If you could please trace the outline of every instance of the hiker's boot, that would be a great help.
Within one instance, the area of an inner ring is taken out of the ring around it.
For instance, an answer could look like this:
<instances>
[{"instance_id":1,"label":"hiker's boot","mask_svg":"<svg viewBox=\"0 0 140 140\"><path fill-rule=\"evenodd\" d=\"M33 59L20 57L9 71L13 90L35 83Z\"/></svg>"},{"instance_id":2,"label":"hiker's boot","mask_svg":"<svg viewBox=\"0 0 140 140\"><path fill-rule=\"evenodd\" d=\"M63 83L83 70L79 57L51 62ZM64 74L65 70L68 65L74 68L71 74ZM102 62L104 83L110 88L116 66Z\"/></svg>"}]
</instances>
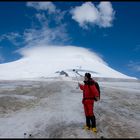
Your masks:
<instances>
[{"instance_id":1,"label":"hiker's boot","mask_svg":"<svg viewBox=\"0 0 140 140\"><path fill-rule=\"evenodd\" d=\"M88 130L90 130L90 126L89 128L86 124L83 128L83 129Z\"/></svg>"},{"instance_id":2,"label":"hiker's boot","mask_svg":"<svg viewBox=\"0 0 140 140\"><path fill-rule=\"evenodd\" d=\"M97 131L96 127L92 127L94 128L91 128L91 131L95 133L97 133Z\"/></svg>"}]
</instances>

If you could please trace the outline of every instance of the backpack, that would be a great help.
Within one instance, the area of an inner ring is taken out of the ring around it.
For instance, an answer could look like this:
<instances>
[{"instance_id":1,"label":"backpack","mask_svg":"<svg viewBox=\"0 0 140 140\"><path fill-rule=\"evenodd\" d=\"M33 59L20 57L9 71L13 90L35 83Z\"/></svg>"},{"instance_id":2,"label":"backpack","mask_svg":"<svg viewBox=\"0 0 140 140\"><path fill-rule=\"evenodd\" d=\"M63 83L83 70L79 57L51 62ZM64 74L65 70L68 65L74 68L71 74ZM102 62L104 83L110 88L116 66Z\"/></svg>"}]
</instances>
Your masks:
<instances>
[{"instance_id":1,"label":"backpack","mask_svg":"<svg viewBox=\"0 0 140 140\"><path fill-rule=\"evenodd\" d=\"M100 99L100 87L97 81L94 81L94 84L98 92L99 96L99 101ZM90 85L92 83L89 83L85 82L85 83ZM94 101L97 101L95 97L94 96ZM90 91L90 87L89 85L89 89Z\"/></svg>"},{"instance_id":2,"label":"backpack","mask_svg":"<svg viewBox=\"0 0 140 140\"><path fill-rule=\"evenodd\" d=\"M100 99L100 87L97 81L93 82L95 83L95 86L99 94L99 101ZM95 97L94 99L96 101L97 101Z\"/></svg>"}]
</instances>

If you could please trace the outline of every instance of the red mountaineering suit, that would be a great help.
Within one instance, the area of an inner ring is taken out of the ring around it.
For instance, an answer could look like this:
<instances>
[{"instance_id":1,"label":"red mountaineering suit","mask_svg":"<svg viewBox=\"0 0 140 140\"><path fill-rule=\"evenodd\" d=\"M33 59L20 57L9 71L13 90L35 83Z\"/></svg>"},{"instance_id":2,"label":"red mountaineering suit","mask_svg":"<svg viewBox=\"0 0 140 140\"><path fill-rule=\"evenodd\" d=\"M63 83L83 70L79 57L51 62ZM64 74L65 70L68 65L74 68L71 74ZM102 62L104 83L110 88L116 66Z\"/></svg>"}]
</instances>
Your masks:
<instances>
[{"instance_id":1,"label":"red mountaineering suit","mask_svg":"<svg viewBox=\"0 0 140 140\"><path fill-rule=\"evenodd\" d=\"M81 83L80 85L80 89L83 90L83 98L82 102L84 106L85 117L86 116L93 116L94 114L93 110L94 104L94 98L95 96L99 96L99 94L95 86L95 84L90 85L86 84L82 85ZM92 83L94 83L94 80L91 80Z\"/></svg>"}]
</instances>

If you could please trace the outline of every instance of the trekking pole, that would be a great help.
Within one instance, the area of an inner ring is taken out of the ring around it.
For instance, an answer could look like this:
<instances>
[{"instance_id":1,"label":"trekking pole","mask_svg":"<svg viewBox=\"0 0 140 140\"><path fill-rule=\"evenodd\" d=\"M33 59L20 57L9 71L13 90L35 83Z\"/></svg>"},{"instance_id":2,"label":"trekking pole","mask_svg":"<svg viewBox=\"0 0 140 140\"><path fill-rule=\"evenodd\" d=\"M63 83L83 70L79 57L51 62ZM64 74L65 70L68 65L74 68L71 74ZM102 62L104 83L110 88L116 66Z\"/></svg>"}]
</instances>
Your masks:
<instances>
[{"instance_id":1,"label":"trekking pole","mask_svg":"<svg viewBox=\"0 0 140 140\"><path fill-rule=\"evenodd\" d=\"M79 81L76 74L76 70L74 68L73 71L75 71L75 76L77 81L79 82Z\"/></svg>"},{"instance_id":2,"label":"trekking pole","mask_svg":"<svg viewBox=\"0 0 140 140\"><path fill-rule=\"evenodd\" d=\"M74 68L73 71L74 71L77 82L79 83L79 82L78 78L76 74L76 70ZM78 89L80 87L78 86L75 88Z\"/></svg>"},{"instance_id":3,"label":"trekking pole","mask_svg":"<svg viewBox=\"0 0 140 140\"><path fill-rule=\"evenodd\" d=\"M25 133L24 133L24 137L25 139L27 134Z\"/></svg>"}]
</instances>

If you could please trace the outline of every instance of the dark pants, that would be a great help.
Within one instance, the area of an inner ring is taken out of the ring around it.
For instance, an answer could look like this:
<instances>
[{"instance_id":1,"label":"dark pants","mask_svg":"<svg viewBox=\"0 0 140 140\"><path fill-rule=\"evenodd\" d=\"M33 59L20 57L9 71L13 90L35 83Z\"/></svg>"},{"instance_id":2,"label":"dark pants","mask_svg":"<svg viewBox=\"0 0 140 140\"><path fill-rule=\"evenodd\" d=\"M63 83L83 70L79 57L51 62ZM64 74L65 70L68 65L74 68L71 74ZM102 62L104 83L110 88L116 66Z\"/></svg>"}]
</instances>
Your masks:
<instances>
[{"instance_id":1,"label":"dark pants","mask_svg":"<svg viewBox=\"0 0 140 140\"><path fill-rule=\"evenodd\" d=\"M96 119L94 115L92 116L86 116L86 124L89 128L92 127L90 128L96 127Z\"/></svg>"}]
</instances>

